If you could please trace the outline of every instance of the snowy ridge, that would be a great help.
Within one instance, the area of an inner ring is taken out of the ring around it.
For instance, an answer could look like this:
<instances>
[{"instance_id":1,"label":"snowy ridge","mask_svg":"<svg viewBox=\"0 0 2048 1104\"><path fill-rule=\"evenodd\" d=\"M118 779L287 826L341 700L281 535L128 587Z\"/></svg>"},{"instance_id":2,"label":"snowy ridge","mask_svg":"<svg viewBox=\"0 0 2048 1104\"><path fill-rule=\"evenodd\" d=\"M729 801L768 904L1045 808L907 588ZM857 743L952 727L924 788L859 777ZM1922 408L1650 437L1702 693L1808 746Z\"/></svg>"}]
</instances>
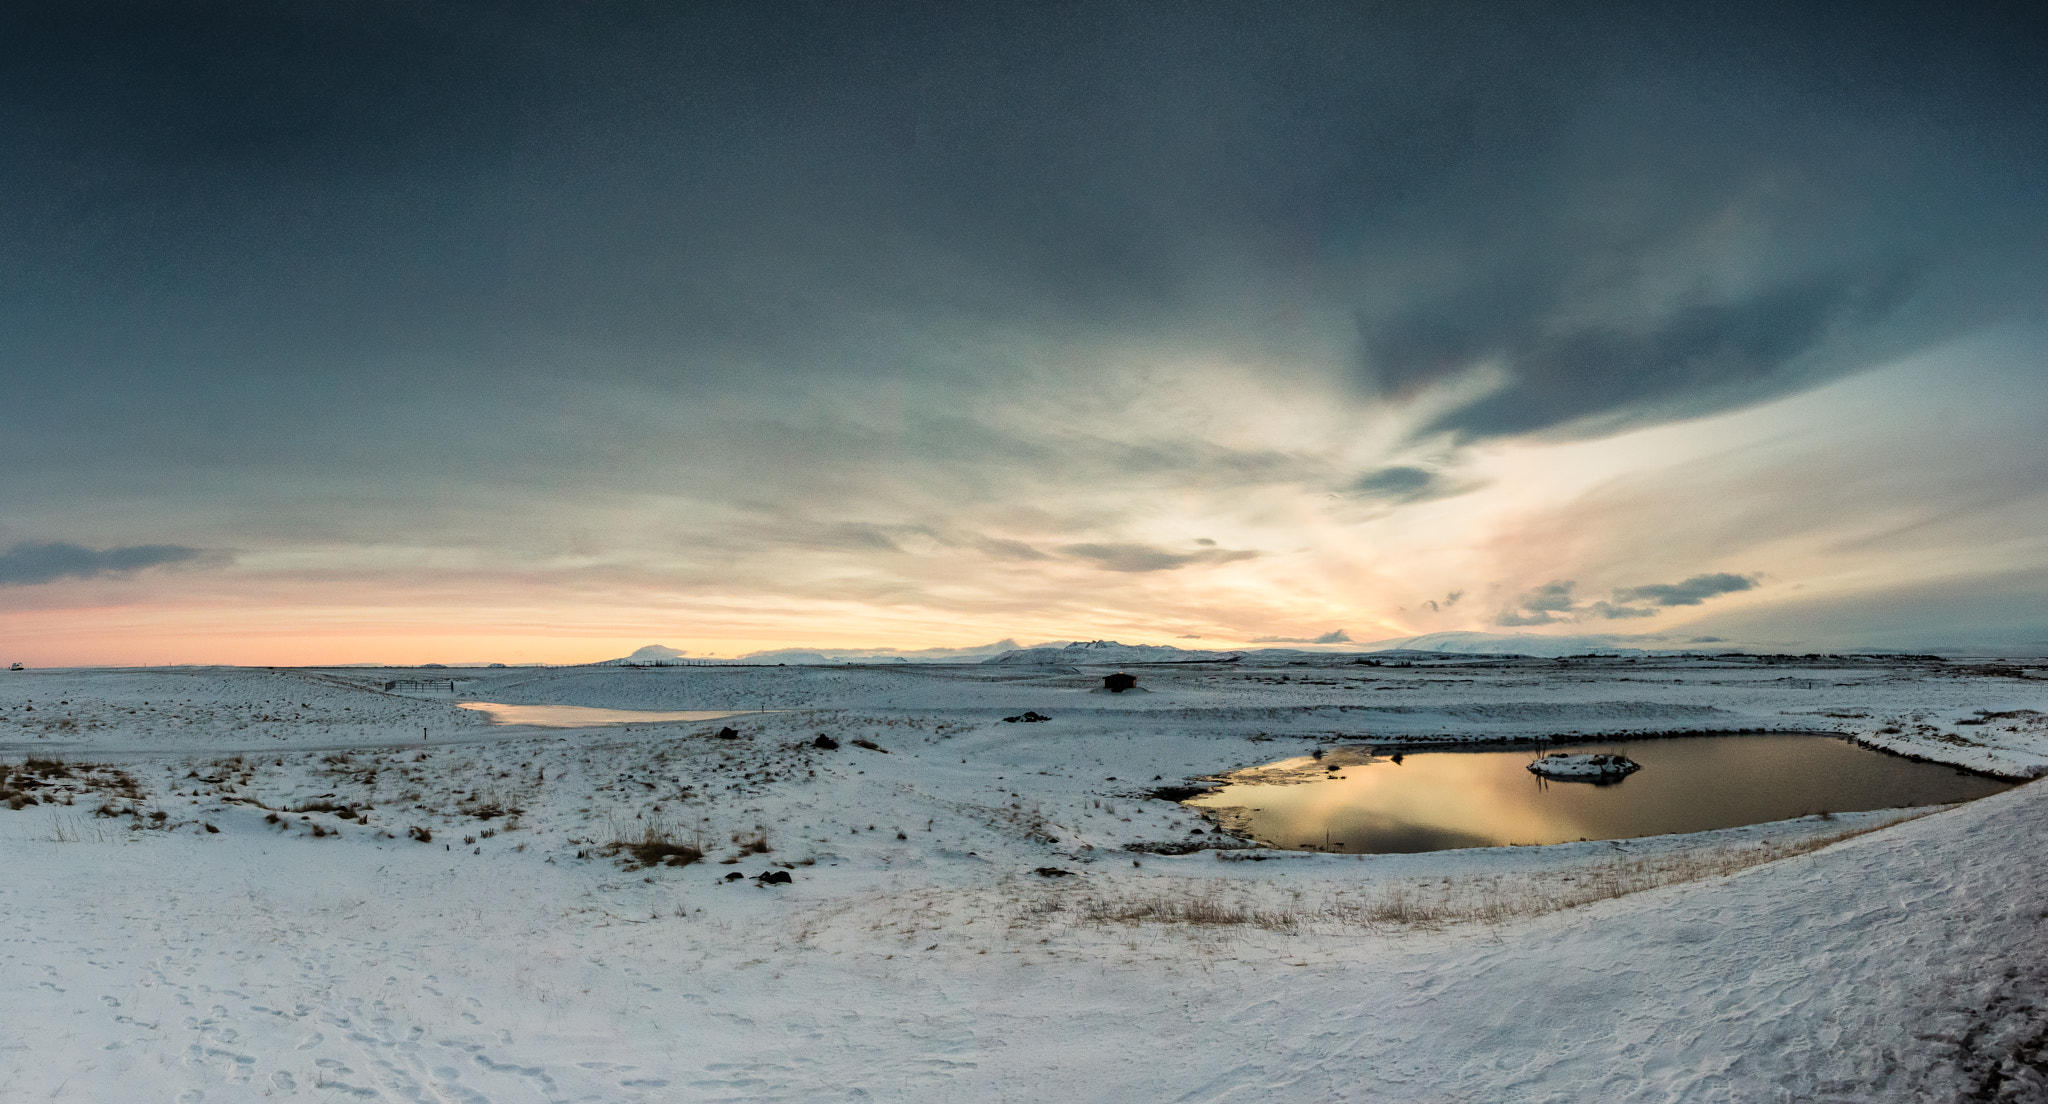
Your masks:
<instances>
[{"instance_id":1,"label":"snowy ridge","mask_svg":"<svg viewBox=\"0 0 2048 1104\"><path fill-rule=\"evenodd\" d=\"M1239 658L1247 653L1236 651L1192 650L1163 645L1127 645L1112 641L1073 642L1062 647L1041 647L1008 651L982 661L992 664L1051 666L1067 665L1223 661Z\"/></svg>"}]
</instances>

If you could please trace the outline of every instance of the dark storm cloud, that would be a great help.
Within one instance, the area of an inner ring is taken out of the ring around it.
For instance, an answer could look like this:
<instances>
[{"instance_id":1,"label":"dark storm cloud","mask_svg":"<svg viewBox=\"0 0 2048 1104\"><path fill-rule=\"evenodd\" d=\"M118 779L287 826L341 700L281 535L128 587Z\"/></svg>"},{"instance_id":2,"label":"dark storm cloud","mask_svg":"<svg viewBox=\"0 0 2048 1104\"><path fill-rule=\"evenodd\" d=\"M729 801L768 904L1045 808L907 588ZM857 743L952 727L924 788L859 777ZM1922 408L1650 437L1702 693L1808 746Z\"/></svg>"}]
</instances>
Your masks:
<instances>
[{"instance_id":1,"label":"dark storm cloud","mask_svg":"<svg viewBox=\"0 0 2048 1104\"><path fill-rule=\"evenodd\" d=\"M114 575L124 575L152 567L213 559L202 549L173 545L149 545L118 547L96 550L64 542L33 543L24 541L0 553L0 586L30 586L69 578L84 579Z\"/></svg>"},{"instance_id":2,"label":"dark storm cloud","mask_svg":"<svg viewBox=\"0 0 2048 1104\"><path fill-rule=\"evenodd\" d=\"M1615 593L1616 599L1623 602L1649 602L1663 607L1700 605L1706 599L1725 594L1751 590L1758 585L1755 578L1727 573L1713 573L1694 576L1675 584L1654 584L1617 589Z\"/></svg>"},{"instance_id":3,"label":"dark storm cloud","mask_svg":"<svg viewBox=\"0 0 2048 1104\"><path fill-rule=\"evenodd\" d=\"M0 235L11 277L0 291L0 383L38 419L0 443L9 472L91 485L147 459L155 469L215 478L292 463L384 481L393 465L439 468L471 459L606 467L623 427L586 424L573 384L619 383L679 407L706 393L736 393L765 408L800 404L820 377L902 388L988 370L958 336L994 332L1289 348L1318 325L1357 345L1348 378L1364 391L1412 394L1485 362L1504 372L1502 389L1439 417L1435 427L1470 439L1726 408L1809 384L2002 309L2038 290L2045 97L2034 28L1989 16L1851 6L1147 5L458 5L109 2L11 5L0 17ZM1398 467L1365 476L1359 493L1399 501L1433 492Z\"/></svg>"}]
</instances>

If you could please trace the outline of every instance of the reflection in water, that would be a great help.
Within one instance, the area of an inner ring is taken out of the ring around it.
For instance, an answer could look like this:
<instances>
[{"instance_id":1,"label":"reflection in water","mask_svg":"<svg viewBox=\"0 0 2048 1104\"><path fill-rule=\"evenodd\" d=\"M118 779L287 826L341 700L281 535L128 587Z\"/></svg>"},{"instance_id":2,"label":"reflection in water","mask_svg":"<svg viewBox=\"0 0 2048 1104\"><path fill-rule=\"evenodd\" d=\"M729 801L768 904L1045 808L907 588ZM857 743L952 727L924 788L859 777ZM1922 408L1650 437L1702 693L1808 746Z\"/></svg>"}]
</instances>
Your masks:
<instances>
[{"instance_id":1,"label":"reflection in water","mask_svg":"<svg viewBox=\"0 0 2048 1104\"><path fill-rule=\"evenodd\" d=\"M1525 768L1535 755L1530 750L1407 752L1400 762L1341 751L1326 761L1341 768L1315 780L1290 784L1244 781L1191 800L1190 806L1217 811L1224 821L1271 847L1369 853L1401 853L1476 846L1552 843L1702 831L1811 815L1975 800L2011 785L1946 767L1896 758L1828 736L1761 734L1587 744L1545 749L1626 754L1644 768L1619 782L1603 786L1540 779ZM1324 765L1300 758L1241 773L1243 777L1323 770Z\"/></svg>"},{"instance_id":2,"label":"reflection in water","mask_svg":"<svg viewBox=\"0 0 2048 1104\"><path fill-rule=\"evenodd\" d=\"M613 724L667 722L690 722L714 720L758 711L725 710L721 711L644 711L561 705L520 705L479 702L461 702L459 707L487 713L494 724L552 727L578 727Z\"/></svg>"}]
</instances>

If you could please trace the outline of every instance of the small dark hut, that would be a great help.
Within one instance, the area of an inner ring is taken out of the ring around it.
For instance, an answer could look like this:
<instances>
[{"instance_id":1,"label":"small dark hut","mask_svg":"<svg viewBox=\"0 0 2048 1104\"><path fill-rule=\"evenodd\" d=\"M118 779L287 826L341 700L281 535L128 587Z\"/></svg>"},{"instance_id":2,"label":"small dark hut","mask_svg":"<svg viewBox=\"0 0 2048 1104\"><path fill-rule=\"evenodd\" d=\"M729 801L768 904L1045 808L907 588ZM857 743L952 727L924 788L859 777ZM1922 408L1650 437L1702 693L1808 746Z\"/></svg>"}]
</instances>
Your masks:
<instances>
[{"instance_id":1,"label":"small dark hut","mask_svg":"<svg viewBox=\"0 0 2048 1104\"><path fill-rule=\"evenodd\" d=\"M1121 693L1135 687L1137 681L1134 676L1120 672L1104 677L1104 689L1114 693Z\"/></svg>"}]
</instances>

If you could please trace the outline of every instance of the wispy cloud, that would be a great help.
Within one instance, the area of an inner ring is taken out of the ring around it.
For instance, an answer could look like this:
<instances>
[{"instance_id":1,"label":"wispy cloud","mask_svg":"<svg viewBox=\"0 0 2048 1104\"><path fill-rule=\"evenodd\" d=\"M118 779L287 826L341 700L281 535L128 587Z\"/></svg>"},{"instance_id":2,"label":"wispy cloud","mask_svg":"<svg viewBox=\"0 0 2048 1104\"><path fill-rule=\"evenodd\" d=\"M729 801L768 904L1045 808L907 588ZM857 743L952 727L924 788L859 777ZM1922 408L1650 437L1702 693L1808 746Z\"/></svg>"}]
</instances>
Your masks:
<instances>
[{"instance_id":1,"label":"wispy cloud","mask_svg":"<svg viewBox=\"0 0 2048 1104\"><path fill-rule=\"evenodd\" d=\"M1062 546L1061 551L1070 557L1091 561L1110 571L1138 573L1171 570L1198 564L1213 564L1253 559L1261 554L1256 551L1207 547L1195 552L1179 553L1140 543L1079 543Z\"/></svg>"}]
</instances>

